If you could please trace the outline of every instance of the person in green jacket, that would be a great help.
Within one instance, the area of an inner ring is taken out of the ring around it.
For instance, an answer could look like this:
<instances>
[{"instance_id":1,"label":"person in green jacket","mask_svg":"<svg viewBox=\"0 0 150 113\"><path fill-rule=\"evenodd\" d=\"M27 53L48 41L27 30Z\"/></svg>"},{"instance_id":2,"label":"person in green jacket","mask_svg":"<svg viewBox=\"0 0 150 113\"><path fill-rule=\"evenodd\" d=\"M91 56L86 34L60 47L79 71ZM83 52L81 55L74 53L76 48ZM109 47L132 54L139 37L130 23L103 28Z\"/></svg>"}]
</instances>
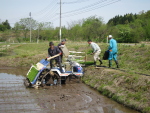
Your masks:
<instances>
[{"instance_id":1,"label":"person in green jacket","mask_svg":"<svg viewBox=\"0 0 150 113\"><path fill-rule=\"evenodd\" d=\"M113 58L117 66L118 69L119 67L117 57L118 48L117 47L117 41L114 39L113 39L112 35L110 35L108 36L109 42L109 48L108 46L109 56L108 58L109 62L109 67L113 66L112 65L112 60Z\"/></svg>"}]
</instances>

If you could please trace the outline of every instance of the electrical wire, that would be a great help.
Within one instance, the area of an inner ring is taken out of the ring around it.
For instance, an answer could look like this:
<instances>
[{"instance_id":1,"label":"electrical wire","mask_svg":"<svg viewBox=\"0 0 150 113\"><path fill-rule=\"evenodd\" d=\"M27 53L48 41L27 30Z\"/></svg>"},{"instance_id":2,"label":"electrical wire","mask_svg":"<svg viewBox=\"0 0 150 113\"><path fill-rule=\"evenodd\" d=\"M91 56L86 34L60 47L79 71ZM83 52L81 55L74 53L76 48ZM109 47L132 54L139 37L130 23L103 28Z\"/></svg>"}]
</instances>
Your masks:
<instances>
[{"instance_id":1,"label":"electrical wire","mask_svg":"<svg viewBox=\"0 0 150 113\"><path fill-rule=\"evenodd\" d=\"M46 13L44 12L50 9L48 8L51 8L57 1L58 0L54 0L48 4L49 5L45 7L45 8L38 12L34 14L35 16L40 15L44 13Z\"/></svg>"},{"instance_id":2,"label":"electrical wire","mask_svg":"<svg viewBox=\"0 0 150 113\"><path fill-rule=\"evenodd\" d=\"M55 5L52 9L51 7L51 11L50 9L47 13L44 13L46 14L41 17L41 15L39 19L38 18L39 21L48 19L49 18L55 17L56 15L57 10L58 12L59 7L56 3Z\"/></svg>"},{"instance_id":3,"label":"electrical wire","mask_svg":"<svg viewBox=\"0 0 150 113\"><path fill-rule=\"evenodd\" d=\"M43 9L38 12L34 13L33 11L32 16L34 18L38 18L36 19L41 18L42 15L43 19L46 12L47 14L47 11L51 10L51 8L59 1L57 0L53 0L49 3L48 4L44 9ZM28 13L25 14L18 17L12 18L11 21L20 19L21 18L27 18L27 14L28 15L30 14ZM12 23L13 23L13 22L12 21Z\"/></svg>"},{"instance_id":4,"label":"electrical wire","mask_svg":"<svg viewBox=\"0 0 150 113\"><path fill-rule=\"evenodd\" d=\"M91 9L87 9L73 13L65 15L62 15L62 18L66 18L69 17L74 16L85 13L98 9L104 7L118 2L122 0L112 0L108 2L99 6L90 8ZM59 19L59 17L56 18L52 20L53 22ZM63 14L64 14L64 13L63 12Z\"/></svg>"},{"instance_id":5,"label":"electrical wire","mask_svg":"<svg viewBox=\"0 0 150 113\"><path fill-rule=\"evenodd\" d=\"M74 15L78 15L84 13L86 13L97 9L110 5L120 1L121 0L112 0L108 2L98 6L89 8L90 9L87 9L76 12L69 14L65 15L67 14L63 15L62 13L63 16L61 17L69 17Z\"/></svg>"},{"instance_id":6,"label":"electrical wire","mask_svg":"<svg viewBox=\"0 0 150 113\"><path fill-rule=\"evenodd\" d=\"M80 8L76 10L71 11L67 12L61 14L63 15L69 13L71 13L73 15L72 13L78 11L77 13L80 13L83 9L88 8L92 6L99 4L97 3L101 3L107 0L102 0L97 2L96 2L93 4L89 5L85 7ZM59 18L58 16L56 20ZM80 0L78 0L78 1L79 1ZM76 0L76 2L77 2L77 1ZM54 20L55 20L55 19L54 18Z\"/></svg>"},{"instance_id":7,"label":"electrical wire","mask_svg":"<svg viewBox=\"0 0 150 113\"><path fill-rule=\"evenodd\" d=\"M33 16L31 17L36 18L37 21L38 19L38 22L46 22L44 21L54 22L59 19L60 19L59 15L57 14L61 14L57 11L60 9L58 4L59 4L58 0L52 0L46 7L38 12L34 13L32 13ZM65 18L75 16L80 14L87 13L94 10L104 7L106 7L107 6L118 2L122 0L99 0L91 4L89 4L86 6L70 11L69 11L62 13L62 17L60 18ZM70 4L68 5L73 4L85 2L87 2L90 0L75 0L77 1L68 2L64 2L61 4ZM12 22L11 24L13 24Z\"/></svg>"},{"instance_id":8,"label":"electrical wire","mask_svg":"<svg viewBox=\"0 0 150 113\"><path fill-rule=\"evenodd\" d=\"M86 9L90 9L88 8L93 7L107 1L109 0L102 0L94 3L81 8L74 10L62 13L63 14L71 13L79 11Z\"/></svg>"},{"instance_id":9,"label":"electrical wire","mask_svg":"<svg viewBox=\"0 0 150 113\"><path fill-rule=\"evenodd\" d=\"M72 4L85 2L90 1L88 0L76 0L78 1L68 2L63 2L63 4Z\"/></svg>"}]
</instances>

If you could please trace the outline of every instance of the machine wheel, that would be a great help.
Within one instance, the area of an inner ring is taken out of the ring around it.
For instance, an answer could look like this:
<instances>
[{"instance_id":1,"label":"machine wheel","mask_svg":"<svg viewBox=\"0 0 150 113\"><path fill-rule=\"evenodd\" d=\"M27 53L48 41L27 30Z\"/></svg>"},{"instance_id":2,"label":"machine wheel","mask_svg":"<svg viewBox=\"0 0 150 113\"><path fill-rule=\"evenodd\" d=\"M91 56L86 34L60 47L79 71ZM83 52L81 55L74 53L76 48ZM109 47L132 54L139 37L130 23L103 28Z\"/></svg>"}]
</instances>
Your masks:
<instances>
[{"instance_id":1,"label":"machine wheel","mask_svg":"<svg viewBox=\"0 0 150 113\"><path fill-rule=\"evenodd\" d=\"M57 83L54 85L59 84L61 83L60 78L60 77L57 72L54 72L54 75L52 77L53 82L55 80L57 80Z\"/></svg>"},{"instance_id":2,"label":"machine wheel","mask_svg":"<svg viewBox=\"0 0 150 113\"><path fill-rule=\"evenodd\" d=\"M44 69L40 74L38 79L40 82L45 75L46 73L47 75L47 72L51 71L48 69Z\"/></svg>"},{"instance_id":3,"label":"machine wheel","mask_svg":"<svg viewBox=\"0 0 150 113\"><path fill-rule=\"evenodd\" d=\"M27 87L31 87L32 86L28 78L27 77L24 81L24 85Z\"/></svg>"},{"instance_id":4,"label":"machine wheel","mask_svg":"<svg viewBox=\"0 0 150 113\"><path fill-rule=\"evenodd\" d=\"M46 86L45 80L44 77L41 81L41 85L42 87Z\"/></svg>"},{"instance_id":5,"label":"machine wheel","mask_svg":"<svg viewBox=\"0 0 150 113\"><path fill-rule=\"evenodd\" d=\"M49 75L49 71L43 75L41 80L41 86L44 87L46 84L50 80L51 76ZM49 76L48 75L49 75Z\"/></svg>"}]
</instances>

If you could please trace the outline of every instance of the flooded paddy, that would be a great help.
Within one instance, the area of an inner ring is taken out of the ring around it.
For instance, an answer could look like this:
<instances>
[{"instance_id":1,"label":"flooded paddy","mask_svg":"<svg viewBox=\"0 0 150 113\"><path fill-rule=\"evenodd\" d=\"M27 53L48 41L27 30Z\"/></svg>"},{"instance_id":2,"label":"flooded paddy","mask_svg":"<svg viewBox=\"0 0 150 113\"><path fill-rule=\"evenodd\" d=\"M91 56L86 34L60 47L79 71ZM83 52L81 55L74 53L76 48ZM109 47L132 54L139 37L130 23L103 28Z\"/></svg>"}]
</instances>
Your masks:
<instances>
[{"instance_id":1,"label":"flooded paddy","mask_svg":"<svg viewBox=\"0 0 150 113\"><path fill-rule=\"evenodd\" d=\"M42 87L38 89L30 88L26 88L23 83L23 79L24 79L28 69L6 68L0 68L0 113L53 113L137 113L139 112L130 109L121 105L114 101L102 95L98 92L94 90L82 83L75 83L59 85L48 86Z\"/></svg>"}]
</instances>

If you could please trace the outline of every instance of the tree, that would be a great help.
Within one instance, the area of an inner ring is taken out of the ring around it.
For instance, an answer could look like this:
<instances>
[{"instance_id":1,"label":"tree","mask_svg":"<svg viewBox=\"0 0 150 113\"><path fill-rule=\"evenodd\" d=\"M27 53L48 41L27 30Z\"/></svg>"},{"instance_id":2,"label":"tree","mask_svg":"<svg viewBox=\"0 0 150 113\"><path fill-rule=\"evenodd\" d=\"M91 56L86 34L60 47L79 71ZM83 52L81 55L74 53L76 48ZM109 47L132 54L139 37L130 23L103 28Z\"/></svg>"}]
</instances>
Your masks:
<instances>
[{"instance_id":1,"label":"tree","mask_svg":"<svg viewBox=\"0 0 150 113\"><path fill-rule=\"evenodd\" d=\"M6 21L1 23L0 26L0 31L3 31L11 29L11 27L7 19Z\"/></svg>"},{"instance_id":2,"label":"tree","mask_svg":"<svg viewBox=\"0 0 150 113\"><path fill-rule=\"evenodd\" d=\"M96 18L96 16L93 16L88 18L83 22L82 26L84 35L84 39L86 39L86 40L91 38L94 39L99 39L101 35L101 31L99 31L100 29L98 28L102 27L103 23L103 22L102 18Z\"/></svg>"},{"instance_id":3,"label":"tree","mask_svg":"<svg viewBox=\"0 0 150 113\"><path fill-rule=\"evenodd\" d=\"M26 37L27 39L27 35L30 29L30 26L32 30L38 29L37 28L37 24L36 20L35 20L28 18L22 18L24 19L20 19L20 21L15 23L15 25L14 29L17 30L21 31L23 34L25 39Z\"/></svg>"},{"instance_id":4,"label":"tree","mask_svg":"<svg viewBox=\"0 0 150 113\"><path fill-rule=\"evenodd\" d=\"M5 31L7 29L6 26L5 26L2 24L0 24L0 31Z\"/></svg>"},{"instance_id":5,"label":"tree","mask_svg":"<svg viewBox=\"0 0 150 113\"><path fill-rule=\"evenodd\" d=\"M131 42L131 35L130 37L131 33L131 29L128 25L124 26L126 25L119 25L115 26L118 28L118 36L117 41L120 42L128 43Z\"/></svg>"},{"instance_id":6,"label":"tree","mask_svg":"<svg viewBox=\"0 0 150 113\"><path fill-rule=\"evenodd\" d=\"M4 23L3 21L2 23L6 28L7 29L11 29L11 27L7 19Z\"/></svg>"},{"instance_id":7,"label":"tree","mask_svg":"<svg viewBox=\"0 0 150 113\"><path fill-rule=\"evenodd\" d=\"M81 31L82 27L78 24L77 24L69 30L70 34L69 32L69 37L75 41L77 40L79 40L77 41L82 40L81 36L82 38L81 34L82 36L82 29Z\"/></svg>"},{"instance_id":8,"label":"tree","mask_svg":"<svg viewBox=\"0 0 150 113\"><path fill-rule=\"evenodd\" d=\"M37 32L38 30L39 28L39 32L40 36L39 39L42 40L51 40L49 39L53 38L53 33L54 29L51 22L47 22L43 23L39 23L38 26ZM39 33L37 33L37 34L38 34Z\"/></svg>"}]
</instances>

